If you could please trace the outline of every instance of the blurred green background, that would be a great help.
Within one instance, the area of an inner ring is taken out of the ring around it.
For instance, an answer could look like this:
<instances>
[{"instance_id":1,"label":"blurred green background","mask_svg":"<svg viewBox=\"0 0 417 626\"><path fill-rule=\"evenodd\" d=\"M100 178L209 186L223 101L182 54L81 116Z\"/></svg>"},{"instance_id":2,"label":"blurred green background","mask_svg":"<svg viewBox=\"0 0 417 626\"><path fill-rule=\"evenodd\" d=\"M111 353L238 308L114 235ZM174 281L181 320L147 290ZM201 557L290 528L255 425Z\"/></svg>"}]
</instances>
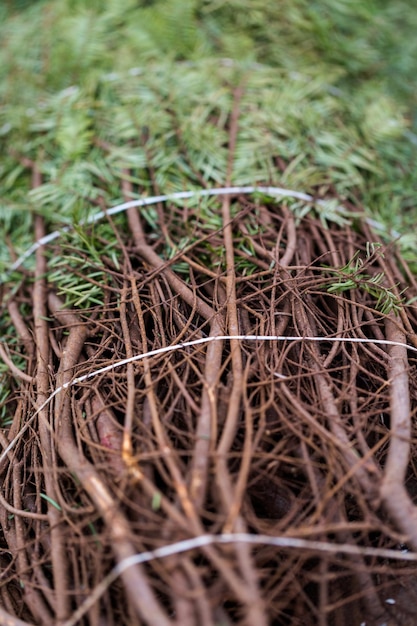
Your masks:
<instances>
[{"instance_id":1,"label":"blurred green background","mask_svg":"<svg viewBox=\"0 0 417 626\"><path fill-rule=\"evenodd\" d=\"M52 227L78 222L101 202L108 206L121 201L120 181L128 169L138 195L224 185L227 159L227 126L234 86L245 84L233 180L235 184L271 183L339 200L362 209L382 223L388 234L391 228L404 234L402 245L409 262L417 267L416 239L413 231L417 213L417 5L411 0L258 0L204 1L156 0L67 0L7 1L0 8L0 230L9 243L0 254L0 271L10 266L11 250L18 254L32 242L32 212L41 212ZM32 191L28 160L35 161L44 184Z\"/></svg>"}]
</instances>

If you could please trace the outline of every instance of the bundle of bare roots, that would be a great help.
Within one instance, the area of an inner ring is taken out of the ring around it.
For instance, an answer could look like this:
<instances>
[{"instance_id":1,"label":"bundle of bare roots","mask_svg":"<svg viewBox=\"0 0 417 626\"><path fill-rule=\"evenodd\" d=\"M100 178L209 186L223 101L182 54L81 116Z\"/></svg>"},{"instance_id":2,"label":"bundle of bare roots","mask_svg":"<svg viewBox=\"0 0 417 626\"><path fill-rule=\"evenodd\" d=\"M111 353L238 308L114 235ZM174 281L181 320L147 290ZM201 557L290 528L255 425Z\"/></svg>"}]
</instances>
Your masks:
<instances>
[{"instance_id":1,"label":"bundle of bare roots","mask_svg":"<svg viewBox=\"0 0 417 626\"><path fill-rule=\"evenodd\" d=\"M297 221L285 202L249 201L246 196L216 200L222 226L215 229L199 218L199 209L169 203L157 209L159 238L134 207L129 209L125 232L108 218L119 246L119 268L111 258L102 258L107 278L103 287L105 305L82 311L65 307L47 278L46 248L37 249L35 280L28 274L5 300L19 340L15 350L26 358L26 370L17 369L3 343L2 356L9 365L12 391L5 407L11 423L1 433L1 624L59 624L180 626L232 624L273 625L414 624L417 620L417 510L412 502L417 493L416 440L413 420L416 407L417 315L412 303L417 285L393 246L385 247L359 216L353 225L324 224L310 215ZM43 219L36 218L36 236L44 236ZM187 240L181 250L174 243Z\"/></svg>"}]
</instances>

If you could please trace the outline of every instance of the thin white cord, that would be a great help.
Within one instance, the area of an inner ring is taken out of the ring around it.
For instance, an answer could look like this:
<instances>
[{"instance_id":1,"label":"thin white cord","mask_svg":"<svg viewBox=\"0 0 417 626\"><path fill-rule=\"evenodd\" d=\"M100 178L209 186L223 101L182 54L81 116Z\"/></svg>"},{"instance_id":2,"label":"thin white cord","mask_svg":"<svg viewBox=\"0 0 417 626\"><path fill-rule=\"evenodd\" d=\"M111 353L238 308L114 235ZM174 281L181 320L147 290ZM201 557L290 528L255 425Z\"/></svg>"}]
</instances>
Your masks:
<instances>
[{"instance_id":1,"label":"thin white cord","mask_svg":"<svg viewBox=\"0 0 417 626\"><path fill-rule=\"evenodd\" d=\"M65 622L62 626L75 626L83 616L99 599L116 579L131 566L170 556L206 546L218 544L243 543L253 545L268 545L284 549L294 549L315 551L333 554L358 555L370 557L413 562L417 562L417 554L400 550L377 548L370 548L347 544L341 544L281 536L258 535L242 533L231 533L227 534L213 535L208 534L181 541L158 548L152 551L147 551L124 559L117 564L109 573L92 591L81 606L75 611L70 619Z\"/></svg>"},{"instance_id":2,"label":"thin white cord","mask_svg":"<svg viewBox=\"0 0 417 626\"><path fill-rule=\"evenodd\" d=\"M106 366L77 377L54 390L50 395L28 420L19 432L3 451L0 456L0 463L4 460L7 455L37 416L52 400L56 395L72 386L84 382L97 376L127 364L141 360L145 358L159 355L189 347L216 341L236 340L245 341L288 341L293 342L298 341L356 343L385 345L386 346L401 346L417 353L417 348L413 346L400 342L380 339L371 339L340 337L325 337L313 336L309 337L268 335L224 335L222 336L210 336L184 342L156 349L127 358L116 361Z\"/></svg>"},{"instance_id":3,"label":"thin white cord","mask_svg":"<svg viewBox=\"0 0 417 626\"><path fill-rule=\"evenodd\" d=\"M80 225L92 224L97 222L104 218L106 214L110 215L114 215L124 211L130 208L148 206L161 202L213 196L261 193L271 197L289 197L308 202L312 202L320 206L326 206L326 200L315 200L313 196L305 193L274 186L245 186L243 187L226 187L178 192L129 201L115 206L105 211L99 211L85 220L81 220ZM9 273L19 268L24 262L28 258L39 248L60 237L62 233L67 232L72 228L70 226L66 226L61 229L52 232L38 240L15 261L11 266ZM384 227L381 224L373 222L374 226ZM399 233L391 233L395 236L399 236Z\"/></svg>"},{"instance_id":4,"label":"thin white cord","mask_svg":"<svg viewBox=\"0 0 417 626\"><path fill-rule=\"evenodd\" d=\"M281 197L286 196L310 202L315 199L308 194L276 187L226 187L224 188L218 188L178 192L129 201L115 206L105 211L100 211L80 222L81 225L92 224L97 222L104 218L106 214L113 215L126 211L130 208L147 206L171 200L181 200L190 199L194 197L202 197L222 195L249 194L256 192L265 193L271 196L277 196ZM18 269L26 259L30 257L38 248L47 244L61 236L61 234L70 230L70 226L66 226L61 229L53 232L39 239L14 262L11 267L11 271Z\"/></svg>"},{"instance_id":5,"label":"thin white cord","mask_svg":"<svg viewBox=\"0 0 417 626\"><path fill-rule=\"evenodd\" d=\"M83 382L88 379L116 368L129 363L141 360L144 358L158 355L184 348L214 341L238 340L245 341L307 341L318 342L322 341L352 343L368 343L384 345L395 345L405 347L413 351L417 352L417 348L404 343L380 339L371 339L340 337L323 337L315 336L311 337L266 335L226 335L222 336L211 336L167 346L128 358L116 362L102 368L76 378L62 387L63 389L75 384Z\"/></svg>"},{"instance_id":6,"label":"thin white cord","mask_svg":"<svg viewBox=\"0 0 417 626\"><path fill-rule=\"evenodd\" d=\"M112 571L118 576L131 566L170 556L205 546L215 544L243 543L255 545L269 545L282 548L289 548L305 550L312 550L335 554L361 555L392 559L399 559L409 561L417 561L417 553L403 552L391 549L375 548L369 548L356 545L334 543L281 536L258 535L242 533L227 533L218 535L203 535L164 546L123 559Z\"/></svg>"}]
</instances>

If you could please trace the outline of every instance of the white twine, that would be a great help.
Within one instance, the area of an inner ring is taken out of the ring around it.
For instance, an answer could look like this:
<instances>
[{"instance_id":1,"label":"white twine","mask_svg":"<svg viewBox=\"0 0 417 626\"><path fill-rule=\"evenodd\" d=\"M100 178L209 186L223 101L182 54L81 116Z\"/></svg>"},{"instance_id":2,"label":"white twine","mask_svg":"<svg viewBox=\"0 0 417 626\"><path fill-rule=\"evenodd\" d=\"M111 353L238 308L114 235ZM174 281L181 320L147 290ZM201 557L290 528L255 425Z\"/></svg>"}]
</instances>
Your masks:
<instances>
[{"instance_id":1,"label":"white twine","mask_svg":"<svg viewBox=\"0 0 417 626\"><path fill-rule=\"evenodd\" d=\"M80 225L86 225L96 223L102 219L107 215L114 215L134 207L142 207L172 200L183 200L201 197L209 197L213 196L262 193L268 196L275 197L289 197L307 202L312 202L319 206L325 207L329 200L317 200L312 196L305 193L274 186L246 186L242 187L227 187L186 191L149 197L130 201L117 205L105 211L98 212L84 220L80 220ZM70 231L71 227L68 225L59 230L54 231L39 239L29 248L12 264L8 273L16 270L39 248L53 241L58 238L64 233ZM383 225L372 220L367 220L373 227L383 228ZM400 233L392 232L393 236L397 237Z\"/></svg>"},{"instance_id":2,"label":"white twine","mask_svg":"<svg viewBox=\"0 0 417 626\"><path fill-rule=\"evenodd\" d=\"M107 575L92 591L86 600L74 613L70 619L64 622L63 626L75 626L82 617L105 592L112 583L124 572L130 567L210 545L217 544L243 543L253 545L266 545L286 549L310 550L333 554L359 555L377 558L392 559L413 562L417 562L417 554L398 550L378 548L370 548L347 544L341 544L281 536L258 535L242 533L230 533L226 534L214 535L207 534L160 547L152 551L146 551L122 560Z\"/></svg>"},{"instance_id":3,"label":"white twine","mask_svg":"<svg viewBox=\"0 0 417 626\"><path fill-rule=\"evenodd\" d=\"M298 341L356 343L371 344L375 344L387 346L399 346L404 347L412 351L417 352L417 348L405 343L381 339L370 339L342 337L298 336L272 335L221 335L219 336L210 336L179 343L148 351L148 352L137 354L129 358L121 359L101 368L92 371L77 377L54 390L50 395L28 420L21 430L3 451L0 456L0 463L4 460L7 455L37 416L52 400L52 399L62 391L93 378L99 375L113 370L124 365L142 360L142 359L171 352L189 347L216 341L236 340L243 341L286 341L293 342ZM281 381L281 377L277 377L277 382Z\"/></svg>"},{"instance_id":4,"label":"white twine","mask_svg":"<svg viewBox=\"0 0 417 626\"><path fill-rule=\"evenodd\" d=\"M400 550L377 548L370 548L348 544L341 544L282 536L257 535L242 533L227 533L218 535L212 535L208 534L181 541L135 555L124 559L114 567L112 571L115 576L119 576L131 566L170 556L213 544L244 543L254 545L268 545L276 547L318 551L335 554L361 555L365 556L412 561L417 561L417 553L404 552Z\"/></svg>"},{"instance_id":5,"label":"white twine","mask_svg":"<svg viewBox=\"0 0 417 626\"><path fill-rule=\"evenodd\" d=\"M104 218L106 214L110 215L114 215L134 207L142 207L172 200L184 200L196 197L206 197L222 195L249 194L256 192L264 193L271 196L283 197L286 196L310 202L315 199L308 194L277 187L263 187L249 186L247 187L228 187L178 192L134 200L122 203L111 208L106 211L100 211L84 220L79 221L81 225L86 225L95 223ZM53 232L39 239L12 264L10 271L18 269L24 262L28 258L39 248L60 237L62 233L67 232L72 228L70 226L66 226L61 229ZM323 203L325 201L319 200L318 204Z\"/></svg>"},{"instance_id":6,"label":"white twine","mask_svg":"<svg viewBox=\"0 0 417 626\"><path fill-rule=\"evenodd\" d=\"M102 368L76 378L72 381L64 385L61 389L63 389L91 378L126 364L137 361L150 356L154 356L184 348L214 341L236 340L245 341L288 341L292 342L297 341L310 341L315 342L326 341L333 342L368 343L384 345L395 345L404 347L417 352L417 348L404 343L381 339L365 339L361 338L308 336L302 337L298 336L258 335L220 335L201 338L152 350L146 353L142 353L129 358L123 359Z\"/></svg>"}]
</instances>

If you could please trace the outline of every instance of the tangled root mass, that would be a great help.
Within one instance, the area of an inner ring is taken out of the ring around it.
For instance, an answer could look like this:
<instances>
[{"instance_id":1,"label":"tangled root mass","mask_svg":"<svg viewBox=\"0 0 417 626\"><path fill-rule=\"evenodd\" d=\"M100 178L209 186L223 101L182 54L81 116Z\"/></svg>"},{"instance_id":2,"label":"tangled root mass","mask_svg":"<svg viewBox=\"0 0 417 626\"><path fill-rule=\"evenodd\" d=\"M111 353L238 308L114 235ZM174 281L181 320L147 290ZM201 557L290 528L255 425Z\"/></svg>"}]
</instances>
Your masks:
<instances>
[{"instance_id":1,"label":"tangled root mass","mask_svg":"<svg viewBox=\"0 0 417 626\"><path fill-rule=\"evenodd\" d=\"M308 215L298 223L285 203L256 202L237 196L229 208L231 221L217 229L198 219L198 209L168 205L159 211L158 238L134 208L128 215L129 230L111 223L119 239L118 264L105 256L104 304L85 310L69 309L47 279L45 249L37 250L35 282L28 277L6 302L19 344L14 348L25 360L24 374L9 370L11 393L5 407L10 423L2 429L2 447L15 442L1 458L1 609L13 623L115 625L273 624L279 626L327 626L416 623L417 589L414 561L402 558L417 548L417 517L413 503L417 493L415 414L417 394L415 332L417 324L415 307L405 304L417 294L416 284L393 247L384 247L359 216L354 225L327 225ZM127 558L204 535L212 538L204 544L125 567ZM222 532L283 539L283 546L214 541ZM285 539L299 539L301 546L285 545Z\"/></svg>"}]
</instances>

